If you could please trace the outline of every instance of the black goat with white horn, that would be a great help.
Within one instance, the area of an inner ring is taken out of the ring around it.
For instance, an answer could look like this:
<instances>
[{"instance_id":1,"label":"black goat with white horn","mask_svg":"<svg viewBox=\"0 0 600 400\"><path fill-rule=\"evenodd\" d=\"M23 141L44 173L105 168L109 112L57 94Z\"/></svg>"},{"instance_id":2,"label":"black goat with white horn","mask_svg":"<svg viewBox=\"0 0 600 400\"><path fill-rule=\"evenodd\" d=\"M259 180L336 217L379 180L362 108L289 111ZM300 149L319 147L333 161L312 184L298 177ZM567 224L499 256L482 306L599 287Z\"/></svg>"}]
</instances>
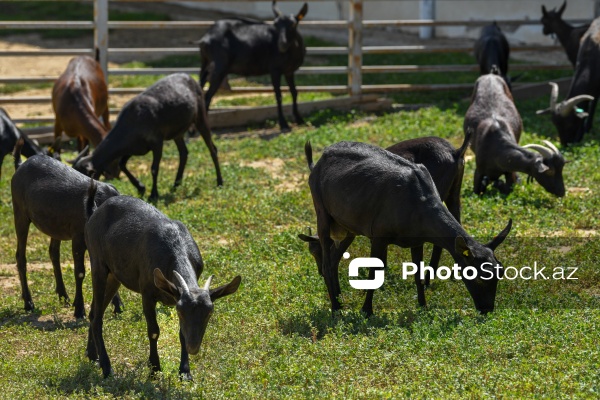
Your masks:
<instances>
[{"instance_id":1,"label":"black goat with white horn","mask_svg":"<svg viewBox=\"0 0 600 400\"><path fill-rule=\"evenodd\" d=\"M510 193L517 179L516 172L525 173L532 177L549 192L559 197L564 196L565 192L563 177L563 168L566 161L558 149L548 141L544 141L545 146L531 145L522 147L518 145L522 130L522 121L507 85L500 76L489 74L480 77L476 82L473 93L472 102L465 116L464 125L465 133L472 129L475 133L471 141L471 147L476 157L476 167L473 184L473 189L476 194L484 193L488 184L492 183L504 194ZM498 179L504 175L504 183ZM537 151L531 153L527 148Z\"/></svg>"},{"instance_id":2,"label":"black goat with white horn","mask_svg":"<svg viewBox=\"0 0 600 400\"><path fill-rule=\"evenodd\" d=\"M181 353L179 372L183 379L191 379L189 355L198 353L210 318L213 312L215 300L237 292L242 277L236 276L230 283L211 289L212 276L208 278L204 286L200 287L197 281L204 268L203 260L196 244L187 228L179 221L171 220L154 207L139 199L127 196L120 196L106 201L96 209L96 185L93 180L89 186L86 207L88 219L85 231L85 238L88 245L92 269L93 298L86 356L92 361L99 360L104 377L108 377L112 372L110 360L105 347L102 330L104 312L107 306L107 300L117 291L121 284L133 291L141 294L150 348L149 362L153 372L161 370L157 346L160 331L156 318L156 306L159 301L168 306L175 306L179 318Z\"/></svg>"}]
</instances>

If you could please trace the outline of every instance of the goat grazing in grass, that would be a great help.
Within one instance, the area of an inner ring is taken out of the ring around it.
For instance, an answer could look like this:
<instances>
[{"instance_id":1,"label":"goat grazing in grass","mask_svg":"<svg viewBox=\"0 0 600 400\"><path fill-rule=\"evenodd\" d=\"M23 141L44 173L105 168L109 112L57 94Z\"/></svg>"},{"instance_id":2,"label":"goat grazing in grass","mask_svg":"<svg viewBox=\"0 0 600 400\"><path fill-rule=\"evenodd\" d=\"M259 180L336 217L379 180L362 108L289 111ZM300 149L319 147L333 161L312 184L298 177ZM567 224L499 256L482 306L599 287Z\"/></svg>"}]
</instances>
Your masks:
<instances>
[{"instance_id":1,"label":"goat grazing in grass","mask_svg":"<svg viewBox=\"0 0 600 400\"><path fill-rule=\"evenodd\" d=\"M565 0L563 4L558 10L554 9L547 11L544 5L541 6L542 12L542 16L541 20L543 27L543 35L550 35L555 34L563 47L570 62L575 67L581 39L590 26L590 24L586 24L578 27L573 27L562 19L562 15L565 9L567 4Z\"/></svg>"},{"instance_id":2,"label":"goat grazing in grass","mask_svg":"<svg viewBox=\"0 0 600 400\"><path fill-rule=\"evenodd\" d=\"M473 191L477 194L484 193L488 184L492 182L503 193L510 193L517 178L515 172L522 172L527 174L538 182L545 189L556 196L561 197L565 195L565 185L563 181L562 171L566 161L558 149L550 142L544 141L546 146L536 145L519 146L523 124L507 85L498 75L489 74L480 77L475 84L471 103L464 120L465 133L470 130L475 132L471 141L471 147L475 155L476 166L473 181ZM498 180L503 174L506 182ZM529 149L538 151L532 153Z\"/></svg>"},{"instance_id":3,"label":"goat grazing in grass","mask_svg":"<svg viewBox=\"0 0 600 400\"><path fill-rule=\"evenodd\" d=\"M4 109L0 107L0 168L6 155L11 154L17 144L17 141L22 138L23 142L20 152L27 157L31 157L35 155L47 154L48 152L42 149L33 141L26 136L14 123ZM0 169L0 175L1 173L1 167Z\"/></svg>"},{"instance_id":4,"label":"goat grazing in grass","mask_svg":"<svg viewBox=\"0 0 600 400\"><path fill-rule=\"evenodd\" d=\"M502 78L494 74L489 74L480 77L475 84L471 104L465 116L464 125L465 133L470 130L475 132L471 141L471 147L476 157L476 168L474 176L473 190L477 194L484 193L488 184L493 182L500 192L507 194L511 192L516 179L516 172L526 173L551 193L559 197L564 196L565 190L562 171L566 162L563 156L551 142L544 141L545 146L532 144L522 147L518 145L522 129L522 120L507 86ZM503 174L506 182L498 180ZM529 149L537 151L532 153Z\"/></svg>"},{"instance_id":5,"label":"goat grazing in grass","mask_svg":"<svg viewBox=\"0 0 600 400\"><path fill-rule=\"evenodd\" d=\"M107 306L107 299L113 296L121 284L142 295L143 311L146 319L150 350L149 361L153 372L161 370L157 347L157 342L160 332L156 317L156 305L158 301L170 306L175 306L178 314L180 327L181 359L179 371L183 378L190 379L189 354L197 354L214 307L213 303L216 299L237 292L242 277L237 276L228 284L212 289L210 287L212 276L208 278L203 288L199 287L197 281L203 269L203 261L197 246L187 228L180 222L169 219L157 209L141 200L127 196L120 196L106 201L96 209L96 184L92 180L86 203L86 211L89 218L85 231L85 237L89 250L92 269L93 296L87 350L87 357L94 362L98 358L105 378L112 373L110 361L104 344L102 329L104 312Z\"/></svg>"},{"instance_id":6,"label":"goat grazing in grass","mask_svg":"<svg viewBox=\"0 0 600 400\"><path fill-rule=\"evenodd\" d=\"M201 60L200 85L204 89L210 70L210 86L205 96L207 110L210 105L211 100L227 74L232 73L244 76L253 76L269 74L274 88L277 103L279 124L282 130L290 130L283 114L281 90L281 75L284 75L289 86L293 102L293 113L297 123L302 124L303 120L298 111L297 104L297 92L294 79L294 73L303 63L306 50L301 36L297 30L298 24L305 16L309 8L305 2L298 15L286 16L281 13L273 0L272 7L276 18L272 26L259 21L242 18L225 19L217 21L199 41L194 43L199 44Z\"/></svg>"},{"instance_id":7,"label":"goat grazing in grass","mask_svg":"<svg viewBox=\"0 0 600 400\"><path fill-rule=\"evenodd\" d=\"M456 149L446 140L438 137L426 137L407 140L398 143L387 148L388 151L414 163L424 165L427 169L441 198L454 218L460 223L461 219L460 212L460 194L464 171L464 155L469 145L470 133L465 138L460 148ZM332 260L330 267L334 270L335 287L339 288L338 269L341 258L355 238L354 234L348 233L345 239L340 242L338 246L334 246L330 249ZM318 235L310 235L298 234L299 238L308 243L309 250L317 263L319 274L323 276L322 265L322 250ZM436 269L439 263L442 248L434 245L429 266ZM420 279L416 279L419 305L426 306L423 284ZM425 280L425 285L429 284L429 275ZM308 163L312 163L312 154L308 154L311 158Z\"/></svg>"},{"instance_id":8,"label":"goat grazing in grass","mask_svg":"<svg viewBox=\"0 0 600 400\"><path fill-rule=\"evenodd\" d=\"M310 170L309 184L317 217L317 229L322 251L322 270L331 302L332 313L340 308L338 297L340 292L335 271L331 266L331 249L349 236L363 235L371 239L371 257L379 258L385 267L387 260L387 247L391 244L411 248L412 260L418 266L422 260L422 248L426 241L449 251L459 267L473 266L477 271L477 279L462 279L473 299L476 309L483 313L493 311L498 280L503 268L494 255L494 249L505 239L511 228L511 220L502 232L486 245L482 245L469 236L443 204L429 172L423 165L413 163L388 151L368 144L352 142L341 142L327 147L316 164L312 165L312 149L309 142L304 146ZM362 310L367 316L372 315L373 290L368 290ZM369 279L374 280L375 272L371 267ZM484 273L488 279L482 279ZM497 273L491 272L495 268Z\"/></svg>"},{"instance_id":9,"label":"goat grazing in grass","mask_svg":"<svg viewBox=\"0 0 600 400\"><path fill-rule=\"evenodd\" d=\"M52 103L55 115L54 135L56 139L60 139L63 131L68 137L77 138L79 152L90 142L96 147L102 141L111 128L109 119L108 90L104 74L98 61L88 56L78 56L70 60L66 69L55 82L52 92ZM54 149L58 153L60 153L60 141Z\"/></svg>"},{"instance_id":10,"label":"goat grazing in grass","mask_svg":"<svg viewBox=\"0 0 600 400\"><path fill-rule=\"evenodd\" d=\"M185 132L193 125L199 131L209 150L216 170L217 185L223 184L216 147L213 143L205 109L202 91L197 82L187 74L179 73L164 77L124 105L113 128L90 156L79 155L72 166L79 171L98 178L108 165L115 160L119 160L119 166L142 196L145 191L145 186L139 182L125 166L131 155L143 155L152 150L153 156L151 170L153 181L150 199L155 201L158 197L157 181L164 140L173 140L177 147L180 159L174 186L180 185L187 160L188 152L184 139Z\"/></svg>"},{"instance_id":11,"label":"goat grazing in grass","mask_svg":"<svg viewBox=\"0 0 600 400\"><path fill-rule=\"evenodd\" d=\"M595 110L600 93L600 18L596 18L592 23L590 27L581 40L581 45L578 53L576 67L566 99L557 104L558 92L558 85L551 83L552 87L549 108L536 112L540 114L551 113L552 121L556 128L562 145L581 141L585 133L589 132L592 128Z\"/></svg>"},{"instance_id":12,"label":"goat grazing in grass","mask_svg":"<svg viewBox=\"0 0 600 400\"><path fill-rule=\"evenodd\" d=\"M74 316L82 319L85 315L82 285L85 274L84 258L87 247L84 238L84 227L86 222L84 205L89 185L89 178L47 155L34 155L19 167L20 147L15 150L15 161L18 167L11 181L12 198L17 244L16 258L25 310L31 311L35 308L27 282L26 259L26 248L30 224L32 223L43 233L51 237L49 251L56 283L56 294L68 304L69 300L63 281L60 263L60 247L61 241L71 240L76 287L74 303ZM97 203L100 204L110 197L118 196L119 192L110 184L98 183ZM120 299L116 295L113 301L115 312L120 312Z\"/></svg>"}]
</instances>

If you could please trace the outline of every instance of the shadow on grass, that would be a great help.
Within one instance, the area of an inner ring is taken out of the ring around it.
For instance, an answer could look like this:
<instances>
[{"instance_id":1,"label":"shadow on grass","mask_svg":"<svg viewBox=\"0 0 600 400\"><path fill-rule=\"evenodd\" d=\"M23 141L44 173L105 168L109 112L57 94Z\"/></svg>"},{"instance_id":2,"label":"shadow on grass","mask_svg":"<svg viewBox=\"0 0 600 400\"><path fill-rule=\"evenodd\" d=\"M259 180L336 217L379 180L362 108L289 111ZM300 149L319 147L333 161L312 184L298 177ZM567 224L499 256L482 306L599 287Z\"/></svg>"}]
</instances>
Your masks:
<instances>
[{"instance_id":1,"label":"shadow on grass","mask_svg":"<svg viewBox=\"0 0 600 400\"><path fill-rule=\"evenodd\" d=\"M19 326L27 325L34 329L42 331L52 331L66 329L74 330L88 325L88 318L76 319L71 315L68 316L56 314L50 315L43 315L40 311L36 310L25 313L20 310L18 312L7 309L3 309L0 313L0 328Z\"/></svg>"},{"instance_id":2,"label":"shadow on grass","mask_svg":"<svg viewBox=\"0 0 600 400\"><path fill-rule=\"evenodd\" d=\"M303 337L310 338L313 342L321 339L328 333L332 331L342 332L346 334L357 335L367 335L371 334L373 329L384 329L389 326L410 328L420 312L419 310L405 310L401 312L377 315L373 315L367 319L361 312L344 310L335 313L333 318L329 309L317 309L305 314L298 314L287 317L283 317L279 319L278 324L283 335L291 335L295 334Z\"/></svg>"},{"instance_id":3,"label":"shadow on grass","mask_svg":"<svg viewBox=\"0 0 600 400\"><path fill-rule=\"evenodd\" d=\"M77 394L78 396L91 397L109 394L117 398L125 396L129 397L157 399L179 398L177 399L199 398L198 394L185 391L181 387L177 387L179 383L176 376L169 374L160 374L155 378L151 378L149 369L145 363L141 363L124 371L116 371L116 374L106 379L102 378L101 370L97 364L86 360L79 363L69 376L45 378L42 383L45 387L52 388L57 392L65 396Z\"/></svg>"}]
</instances>

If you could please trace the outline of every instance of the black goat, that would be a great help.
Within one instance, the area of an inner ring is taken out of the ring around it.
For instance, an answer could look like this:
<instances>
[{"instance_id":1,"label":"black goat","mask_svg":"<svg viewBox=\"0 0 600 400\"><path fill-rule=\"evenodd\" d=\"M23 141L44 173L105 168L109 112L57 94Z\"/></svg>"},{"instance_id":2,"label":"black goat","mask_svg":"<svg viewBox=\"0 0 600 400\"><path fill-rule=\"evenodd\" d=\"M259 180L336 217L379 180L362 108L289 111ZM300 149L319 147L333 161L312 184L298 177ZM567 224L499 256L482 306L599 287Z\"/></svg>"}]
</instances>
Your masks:
<instances>
[{"instance_id":1,"label":"black goat","mask_svg":"<svg viewBox=\"0 0 600 400\"><path fill-rule=\"evenodd\" d=\"M317 217L318 234L322 250L323 272L333 312L341 308L337 297L340 293L331 263L330 249L349 236L362 235L371 239L371 257L379 258L385 266L387 257L387 246L391 244L411 248L412 261L417 265L422 261L422 247L424 242L430 242L449 251L460 267L468 266L476 267L479 277L484 271L490 280L463 280L474 301L476 308L483 313L493 311L498 278L502 268L492 251L505 239L510 230L512 222L487 245L482 245L469 236L443 204L427 169L378 147L362 143L340 142L325 149L319 161L313 167L311 143L306 144L305 151L310 169L309 184ZM368 290L362 310L369 317L372 313L373 290ZM497 266L498 274L488 275L492 272L488 266ZM370 268L370 279L374 279L375 271Z\"/></svg>"},{"instance_id":2,"label":"black goat","mask_svg":"<svg viewBox=\"0 0 600 400\"><path fill-rule=\"evenodd\" d=\"M565 100L557 104L558 92L558 86L551 82L552 88L549 108L536 112L539 114L552 113L552 121L557 129L562 145L579 142L583 139L584 134L590 131L592 127L596 105L600 94L600 18L596 18L592 23L590 27L581 40L581 45L578 53L576 66L570 88ZM581 103L581 108L577 107Z\"/></svg>"},{"instance_id":3,"label":"black goat","mask_svg":"<svg viewBox=\"0 0 600 400\"><path fill-rule=\"evenodd\" d=\"M24 142L21 151L24 156L29 157L36 155L47 154L47 151L43 150L24 134L14 123L10 118L7 112L2 108L0 108L0 177L1 175L1 165L6 155L12 153L18 140L22 138Z\"/></svg>"},{"instance_id":4,"label":"black goat","mask_svg":"<svg viewBox=\"0 0 600 400\"><path fill-rule=\"evenodd\" d=\"M573 27L562 19L562 15L565 9L567 4L565 0L563 4L558 10L554 9L547 11L544 5L541 6L542 12L542 16L541 21L543 25L543 34L548 35L555 34L563 47L570 62L575 67L581 39L590 26L590 24L586 24L578 27Z\"/></svg>"},{"instance_id":5,"label":"black goat","mask_svg":"<svg viewBox=\"0 0 600 400\"><path fill-rule=\"evenodd\" d=\"M184 134L192 125L200 132L210 152L216 170L218 186L223 184L216 147L212 140L201 88L195 80L185 73L177 73L163 78L124 105L113 128L91 155L83 157L79 155L72 166L79 171L98 177L112 161L120 159L120 167L142 196L146 187L138 181L125 166L131 155L143 155L152 150L153 158L151 169L153 183L150 199L154 200L158 198L157 181L160 161L162 156L163 144L164 140L174 140L179 152L180 160L174 186L178 186L182 182L183 173L187 160L188 152L184 139Z\"/></svg>"},{"instance_id":6,"label":"black goat","mask_svg":"<svg viewBox=\"0 0 600 400\"><path fill-rule=\"evenodd\" d=\"M194 43L199 44L201 60L200 85L203 89L210 71L210 85L205 98L207 110L210 105L211 100L227 74L232 73L244 76L252 76L270 74L275 93L277 103L279 124L282 130L289 130L289 126L285 119L282 109L282 100L280 87L282 74L286 79L293 99L293 113L297 123L302 125L303 121L297 109L297 92L294 79L294 73L303 63L306 50L301 36L297 30L298 24L305 16L309 8L305 2L299 13L295 16L285 16L278 9L274 0L272 6L276 18L272 26L259 21L240 18L218 20L199 41Z\"/></svg>"},{"instance_id":7,"label":"black goat","mask_svg":"<svg viewBox=\"0 0 600 400\"><path fill-rule=\"evenodd\" d=\"M526 173L537 181L549 192L559 197L564 196L565 190L562 173L566 161L556 147L548 141L544 141L547 147L539 145L530 145L522 147L518 145L522 129L522 121L506 83L498 75L489 74L480 77L475 84L471 104L465 116L464 125L465 133L471 130L475 132L471 141L471 147L476 157L476 166L473 189L476 194L484 193L488 184L492 182L502 193L509 193L516 180L516 172ZM506 176L504 184L498 180L502 175ZM540 154L529 151L525 148L530 148L539 152Z\"/></svg>"},{"instance_id":8,"label":"black goat","mask_svg":"<svg viewBox=\"0 0 600 400\"><path fill-rule=\"evenodd\" d=\"M11 181L12 198L17 244L16 258L25 310L29 311L35 309L27 283L26 258L26 248L30 224L32 223L43 233L51 237L49 249L56 283L56 294L68 304L69 300L63 281L60 263L60 247L61 241L71 240L76 288L74 303L74 317L82 319L85 315L82 285L85 275L84 258L87 247L84 238L84 227L86 222L84 205L89 183L89 178L58 161L45 155L34 155L18 168ZM100 204L110 197L118 196L119 192L111 184L99 183L97 202ZM120 312L121 303L117 294L113 300L116 312ZM18 162L20 148L15 150L15 162Z\"/></svg>"},{"instance_id":9,"label":"black goat","mask_svg":"<svg viewBox=\"0 0 600 400\"><path fill-rule=\"evenodd\" d=\"M212 275L201 289L196 282L203 269L203 261L197 246L188 230L181 222L172 220L150 205L139 199L127 196L121 196L109 199L95 210L96 186L93 180L88 192L86 211L89 218L85 231L85 237L89 250L92 269L93 297L87 348L87 356L92 362L98 358L105 378L112 372L102 333L103 316L107 305L106 299L112 297L121 284L129 289L141 294L150 347L149 361L153 371L161 371L157 348L157 342L160 332L156 319L156 303L160 300L164 305L175 306L179 317L180 328L181 358L179 372L183 378L191 379L188 354L197 354L214 307L213 303L216 299L237 292L242 277L236 276L230 283L210 290Z\"/></svg>"},{"instance_id":10,"label":"black goat","mask_svg":"<svg viewBox=\"0 0 600 400\"><path fill-rule=\"evenodd\" d=\"M480 75L488 74L495 71L502 76L510 88L511 84L508 74L508 63L510 51L509 45L505 36L495 21L491 24L483 27L479 37L474 46L474 53L480 68Z\"/></svg>"},{"instance_id":11,"label":"black goat","mask_svg":"<svg viewBox=\"0 0 600 400\"><path fill-rule=\"evenodd\" d=\"M398 143L387 148L388 151L414 163L424 165L430 173L437 190L453 217L460 223L461 219L460 212L460 194L464 170L464 155L469 144L470 134L467 134L460 148L456 149L446 140L438 137L426 137L407 140ZM339 288L338 270L339 262L354 239L355 235L348 233L345 239L340 242L338 246L333 246L330 250L332 259L331 267L334 271L335 286ZM323 276L322 265L322 251L318 235L310 235L298 234L299 238L308 243L309 250L317 264L319 273ZM439 263L442 247L434 246L429 266L436 269ZM421 306L426 306L424 290L421 280L415 274L418 296L418 301ZM429 284L429 275L425 280L425 285Z\"/></svg>"}]
</instances>

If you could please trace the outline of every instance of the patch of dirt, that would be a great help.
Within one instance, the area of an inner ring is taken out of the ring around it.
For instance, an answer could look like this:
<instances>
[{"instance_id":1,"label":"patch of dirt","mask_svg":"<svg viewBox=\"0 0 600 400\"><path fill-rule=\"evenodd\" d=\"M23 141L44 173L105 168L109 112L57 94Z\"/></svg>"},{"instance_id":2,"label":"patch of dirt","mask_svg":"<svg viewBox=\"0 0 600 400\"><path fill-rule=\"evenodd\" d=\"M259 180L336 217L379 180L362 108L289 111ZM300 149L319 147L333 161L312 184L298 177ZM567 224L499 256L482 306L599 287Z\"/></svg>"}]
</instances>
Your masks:
<instances>
[{"instance_id":1,"label":"patch of dirt","mask_svg":"<svg viewBox=\"0 0 600 400\"><path fill-rule=\"evenodd\" d=\"M279 158L270 158L248 163L243 162L239 165L242 167L248 167L258 169L263 169L270 174L272 178L280 181L280 183L275 186L276 189L284 192L297 191L300 189L301 185L305 184L306 178L303 174L295 175L285 174L284 171L288 171L290 170L285 168L285 161ZM295 161L291 159L287 161Z\"/></svg>"},{"instance_id":2,"label":"patch of dirt","mask_svg":"<svg viewBox=\"0 0 600 400\"><path fill-rule=\"evenodd\" d=\"M3 292L11 291L20 290L20 282L16 265L16 263L11 264L0 264L0 290ZM52 271L53 268L51 263L27 263L27 271L29 275L32 272L44 270L45 271ZM28 281L29 285L32 283Z\"/></svg>"}]
</instances>

